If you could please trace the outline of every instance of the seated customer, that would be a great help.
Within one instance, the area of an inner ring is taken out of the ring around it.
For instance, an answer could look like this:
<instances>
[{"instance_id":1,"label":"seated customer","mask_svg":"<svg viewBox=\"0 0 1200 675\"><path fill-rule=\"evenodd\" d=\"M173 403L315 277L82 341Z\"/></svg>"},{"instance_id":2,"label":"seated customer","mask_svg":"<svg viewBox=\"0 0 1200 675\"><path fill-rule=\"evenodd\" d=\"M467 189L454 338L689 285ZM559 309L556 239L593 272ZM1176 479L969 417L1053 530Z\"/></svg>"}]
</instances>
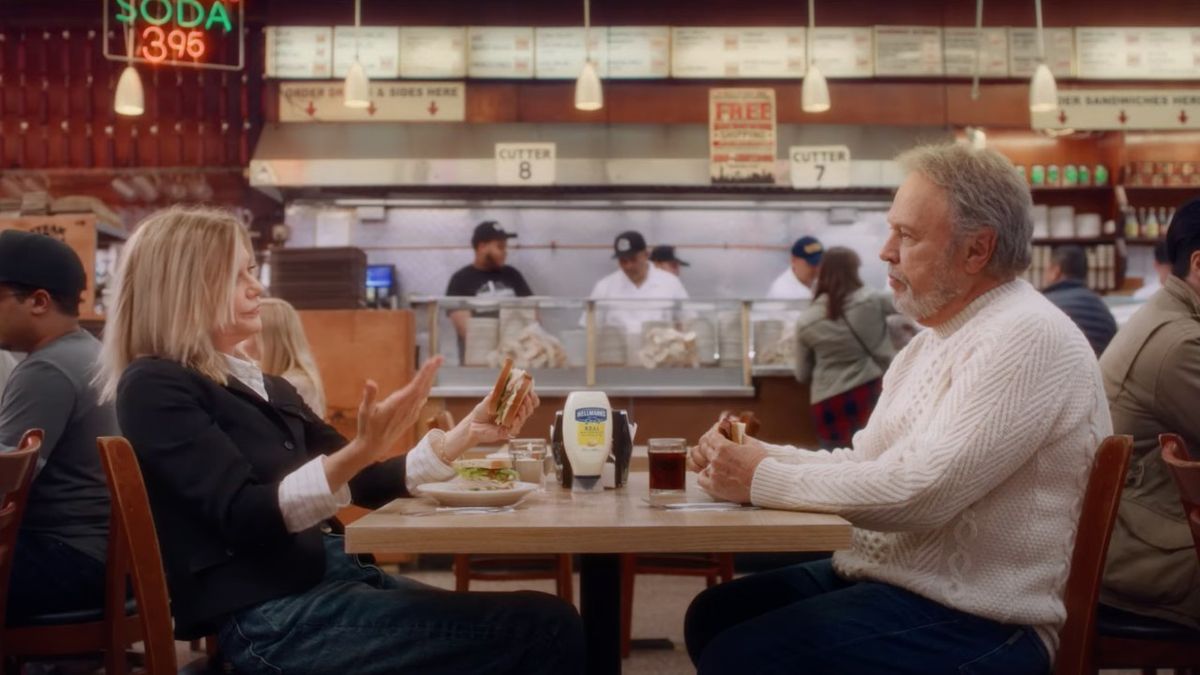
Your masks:
<instances>
[{"instance_id":1,"label":"seated customer","mask_svg":"<svg viewBox=\"0 0 1200 675\"><path fill-rule=\"evenodd\" d=\"M262 298L260 306L262 330L256 338L247 341L243 346L248 356L258 361L264 374L282 377L294 386L307 406L320 417L325 417L326 406L323 382L314 360L299 315L289 302L276 298Z\"/></svg>"},{"instance_id":2,"label":"seated customer","mask_svg":"<svg viewBox=\"0 0 1200 675\"><path fill-rule=\"evenodd\" d=\"M116 417L111 403L98 403L99 393L93 385L101 344L78 325L80 297L86 285L86 276L79 258L68 245L46 235L9 230L0 233L0 348L29 353L12 371L0 404L0 444L5 450L15 448L24 432L37 427L45 432L14 553L7 610L7 623L16 626L32 615L101 608L103 604L109 512L108 492L96 445L96 436L117 434Z\"/></svg>"},{"instance_id":3,"label":"seated customer","mask_svg":"<svg viewBox=\"0 0 1200 675\"><path fill-rule=\"evenodd\" d=\"M1157 435L1165 431L1180 434L1195 458L1200 451L1200 318L1200 198L1177 210L1168 229L1166 254L1172 265L1172 275L1120 330L1100 362L1116 433L1133 435L1134 451L1111 540L1100 602L1143 615L1165 619L1200 629L1200 572L1191 535L1175 483L1161 455Z\"/></svg>"},{"instance_id":4,"label":"seated customer","mask_svg":"<svg viewBox=\"0 0 1200 675\"><path fill-rule=\"evenodd\" d=\"M406 456L387 459L394 445L419 416L441 359L429 360L409 385L385 397L368 381L359 410L357 437L349 442L313 413L286 379L265 375L236 348L261 330L260 295L249 236L238 219L222 212L173 208L148 217L125 245L114 306L106 329L103 358L104 396L116 399L120 427L133 445L143 472L160 540L178 638L189 639L216 632L225 655L239 672L338 673L456 672L569 673L583 669L582 626L574 607L541 593L452 593L388 575L345 554L343 539L327 534L326 520L348 502L374 509L424 483L452 478L450 463L471 446L506 439L508 434L490 422L485 400L452 431L430 431ZM513 432L517 431L538 403L535 395L522 405Z\"/></svg>"},{"instance_id":5,"label":"seated customer","mask_svg":"<svg viewBox=\"0 0 1200 675\"><path fill-rule=\"evenodd\" d=\"M1082 247L1072 245L1055 247L1046 270L1047 284L1042 293L1058 307L1078 326L1090 343L1097 357L1101 355L1117 331L1117 323L1112 313L1099 295L1087 286L1088 264L1086 255Z\"/></svg>"},{"instance_id":6,"label":"seated customer","mask_svg":"<svg viewBox=\"0 0 1200 675\"><path fill-rule=\"evenodd\" d=\"M1018 275L1029 265L1032 223L1030 191L1008 160L995 152L952 145L917 148L899 159L908 172L888 215L891 233L882 250L897 308L927 327L895 359L884 376L882 395L865 429L854 435L852 448L815 452L754 441L735 446L712 429L692 453L692 468L702 470L700 485L717 497L772 508L841 514L855 526L851 548L825 560L747 577L704 591L689 609L686 626L687 646L701 673L805 672L820 673L1048 673L1065 617L1063 595L1084 491L1096 447L1112 431L1098 366L1090 346L1070 321Z\"/></svg>"}]
</instances>

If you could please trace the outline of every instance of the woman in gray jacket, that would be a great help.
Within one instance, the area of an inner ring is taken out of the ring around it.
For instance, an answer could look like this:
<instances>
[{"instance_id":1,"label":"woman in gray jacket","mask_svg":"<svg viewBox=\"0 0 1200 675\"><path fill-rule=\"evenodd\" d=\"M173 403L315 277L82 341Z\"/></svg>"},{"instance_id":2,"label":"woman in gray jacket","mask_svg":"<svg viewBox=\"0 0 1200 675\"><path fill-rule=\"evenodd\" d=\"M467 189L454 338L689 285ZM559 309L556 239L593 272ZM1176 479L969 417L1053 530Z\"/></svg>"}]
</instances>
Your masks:
<instances>
[{"instance_id":1,"label":"woman in gray jacket","mask_svg":"<svg viewBox=\"0 0 1200 675\"><path fill-rule=\"evenodd\" d=\"M813 302L798 319L796 377L800 383L810 382L810 399L816 432L822 449L850 446L853 434L865 426L881 392L883 374L895 352L889 335L887 317L896 313L890 294L875 292L864 287L859 274L860 260L854 250L835 246L826 252L820 268Z\"/></svg>"}]
</instances>

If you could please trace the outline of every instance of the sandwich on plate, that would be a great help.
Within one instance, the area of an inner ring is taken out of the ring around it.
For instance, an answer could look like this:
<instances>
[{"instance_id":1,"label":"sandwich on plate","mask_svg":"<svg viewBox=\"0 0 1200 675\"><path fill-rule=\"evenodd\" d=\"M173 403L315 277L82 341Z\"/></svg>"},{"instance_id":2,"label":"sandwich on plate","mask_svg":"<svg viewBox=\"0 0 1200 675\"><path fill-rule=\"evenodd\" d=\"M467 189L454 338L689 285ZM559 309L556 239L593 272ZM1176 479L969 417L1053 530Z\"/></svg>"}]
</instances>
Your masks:
<instances>
[{"instance_id":1,"label":"sandwich on plate","mask_svg":"<svg viewBox=\"0 0 1200 675\"><path fill-rule=\"evenodd\" d=\"M512 358L506 358L497 379L490 398L490 408L489 412L493 417L496 425L505 429L511 428L522 403L532 390L534 383L533 377L525 371L514 367Z\"/></svg>"},{"instance_id":2,"label":"sandwich on plate","mask_svg":"<svg viewBox=\"0 0 1200 675\"><path fill-rule=\"evenodd\" d=\"M453 467L456 472L458 481L465 485L466 489L474 491L483 491L500 490L512 488L518 480L518 475L513 466L511 459L505 458L493 459L461 459L453 462Z\"/></svg>"}]
</instances>

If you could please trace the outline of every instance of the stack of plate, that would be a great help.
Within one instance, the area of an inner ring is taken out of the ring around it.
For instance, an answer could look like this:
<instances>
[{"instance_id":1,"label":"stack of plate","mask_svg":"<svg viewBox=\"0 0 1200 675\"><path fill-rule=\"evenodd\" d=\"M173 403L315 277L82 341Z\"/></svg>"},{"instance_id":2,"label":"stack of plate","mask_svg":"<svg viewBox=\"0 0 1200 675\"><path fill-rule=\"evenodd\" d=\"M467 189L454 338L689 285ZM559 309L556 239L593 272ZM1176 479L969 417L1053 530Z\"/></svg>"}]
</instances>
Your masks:
<instances>
[{"instance_id":1,"label":"stack of plate","mask_svg":"<svg viewBox=\"0 0 1200 675\"><path fill-rule=\"evenodd\" d=\"M489 354L497 349L499 338L499 319L491 317L473 317L468 319L465 341L464 358L464 365L471 366L487 366L487 358Z\"/></svg>"},{"instance_id":2,"label":"stack of plate","mask_svg":"<svg viewBox=\"0 0 1200 675\"><path fill-rule=\"evenodd\" d=\"M516 342L526 327L536 322L537 318L535 309L531 307L505 307L500 309L499 316L499 338L501 344L508 344Z\"/></svg>"},{"instance_id":3,"label":"stack of plate","mask_svg":"<svg viewBox=\"0 0 1200 675\"><path fill-rule=\"evenodd\" d=\"M743 359L743 348L741 324L741 311L721 311L718 315L719 363L722 367L734 366L741 366Z\"/></svg>"},{"instance_id":4,"label":"stack of plate","mask_svg":"<svg viewBox=\"0 0 1200 675\"><path fill-rule=\"evenodd\" d=\"M596 349L596 364L603 366L622 366L626 364L627 358L627 340L625 332L620 326L610 325L602 325L599 330Z\"/></svg>"},{"instance_id":5,"label":"stack of plate","mask_svg":"<svg viewBox=\"0 0 1200 675\"><path fill-rule=\"evenodd\" d=\"M755 321L752 325L753 343L756 356L764 354L781 340L784 332L784 323L780 320L771 319Z\"/></svg>"},{"instance_id":6,"label":"stack of plate","mask_svg":"<svg viewBox=\"0 0 1200 675\"><path fill-rule=\"evenodd\" d=\"M704 365L712 365L718 362L717 349L716 330L711 320L703 318L696 318L686 322L683 329L696 335L696 345L700 363Z\"/></svg>"}]
</instances>

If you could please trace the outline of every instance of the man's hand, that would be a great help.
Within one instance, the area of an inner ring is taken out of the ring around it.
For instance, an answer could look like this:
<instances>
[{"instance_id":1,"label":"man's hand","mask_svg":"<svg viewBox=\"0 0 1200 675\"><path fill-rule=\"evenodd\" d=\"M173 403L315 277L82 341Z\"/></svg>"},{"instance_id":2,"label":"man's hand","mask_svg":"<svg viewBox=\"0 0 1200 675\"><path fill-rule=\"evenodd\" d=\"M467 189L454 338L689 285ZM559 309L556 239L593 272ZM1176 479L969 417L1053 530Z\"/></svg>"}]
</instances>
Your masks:
<instances>
[{"instance_id":1,"label":"man's hand","mask_svg":"<svg viewBox=\"0 0 1200 675\"><path fill-rule=\"evenodd\" d=\"M700 473L698 480L699 486L714 497L738 503L749 503L751 498L751 488L755 472L758 466L768 455L765 449L751 445L736 445L720 434L715 427L702 437L697 453L707 461L707 465Z\"/></svg>"}]
</instances>

